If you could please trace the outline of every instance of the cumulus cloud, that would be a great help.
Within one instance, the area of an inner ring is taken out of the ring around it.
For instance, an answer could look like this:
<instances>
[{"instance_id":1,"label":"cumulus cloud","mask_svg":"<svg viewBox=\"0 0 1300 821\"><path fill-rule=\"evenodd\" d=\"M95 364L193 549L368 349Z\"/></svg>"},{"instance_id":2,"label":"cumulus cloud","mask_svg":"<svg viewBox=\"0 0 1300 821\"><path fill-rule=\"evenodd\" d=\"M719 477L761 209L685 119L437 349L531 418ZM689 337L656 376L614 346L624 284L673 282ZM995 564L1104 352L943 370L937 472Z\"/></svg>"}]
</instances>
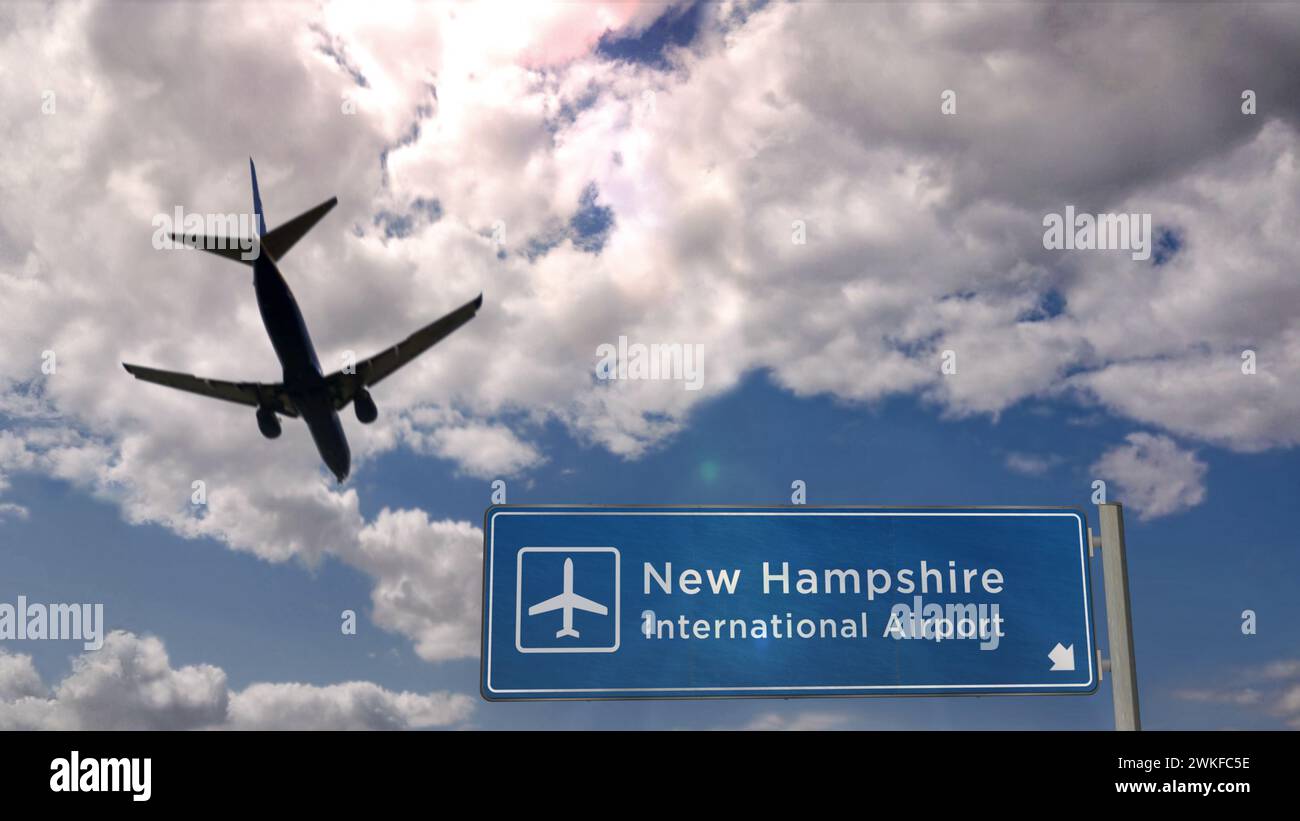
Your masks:
<instances>
[{"instance_id":1,"label":"cumulus cloud","mask_svg":"<svg viewBox=\"0 0 1300 821\"><path fill-rule=\"evenodd\" d=\"M1181 512L1200 504L1207 496L1204 481L1207 467L1193 452L1180 448L1174 440L1166 436L1135 432L1126 437L1127 444L1109 449L1091 468L1091 472L1118 488L1111 493L1136 511L1140 519L1146 520Z\"/></svg>"},{"instance_id":2,"label":"cumulus cloud","mask_svg":"<svg viewBox=\"0 0 1300 821\"><path fill-rule=\"evenodd\" d=\"M10 728L86 729L176 729L209 726L224 721L228 697L224 672L210 665L193 665L172 669L161 640L117 631L108 634L100 651L86 652L74 659L72 671L46 695L30 667L30 657L4 652L5 664L0 670L9 681L0 685L0 691L8 695L0 704L0 724Z\"/></svg>"},{"instance_id":3,"label":"cumulus cloud","mask_svg":"<svg viewBox=\"0 0 1300 821\"><path fill-rule=\"evenodd\" d=\"M1174 696L1182 700L1209 705L1215 704L1246 708L1281 722L1286 727L1300 730L1300 659L1284 658L1262 665L1233 670L1228 677L1234 680L1230 685L1175 690Z\"/></svg>"},{"instance_id":4,"label":"cumulus cloud","mask_svg":"<svg viewBox=\"0 0 1300 821\"><path fill-rule=\"evenodd\" d=\"M332 491L323 479L296 486L272 462L264 475L240 481L220 472L205 475L206 505L191 506L192 484L173 462L167 474L143 472L138 482L125 486L117 479L131 454L119 454L115 463L106 445L67 428L37 427L0 432L0 472L9 469L39 470L78 483L99 495L119 501L132 521L162 521L183 536L209 536L273 562L295 557L310 564L332 557L371 576L375 623L415 640L417 653L430 660L470 657L478 652L478 615L483 531L467 522L431 521L423 510L384 510L368 523L361 517L356 490Z\"/></svg>"},{"instance_id":5,"label":"cumulus cloud","mask_svg":"<svg viewBox=\"0 0 1300 821\"><path fill-rule=\"evenodd\" d=\"M479 478L510 477L541 464L546 459L538 448L524 440L504 425L465 419L463 414L440 408L420 408L409 413L399 423L400 437L417 452L433 455L455 462L464 473Z\"/></svg>"},{"instance_id":6,"label":"cumulus cloud","mask_svg":"<svg viewBox=\"0 0 1300 821\"><path fill-rule=\"evenodd\" d=\"M6 651L0 651L0 702L12 702L26 698L37 698L45 696L46 692L40 677L33 664L30 656L13 654Z\"/></svg>"},{"instance_id":7,"label":"cumulus cloud","mask_svg":"<svg viewBox=\"0 0 1300 821\"><path fill-rule=\"evenodd\" d=\"M388 691L370 682L349 682L326 686L291 683L257 683L238 691L229 690L223 670L205 663L174 668L160 639L114 630L100 650L87 652L74 659L71 673L47 691L28 656L0 649L0 729L158 729L404 729L445 726L465 721L474 707L468 696L438 692L426 694Z\"/></svg>"},{"instance_id":8,"label":"cumulus cloud","mask_svg":"<svg viewBox=\"0 0 1300 821\"><path fill-rule=\"evenodd\" d=\"M432 451L443 457L458 463L468 474L482 478L504 475L514 475L541 462L542 458L536 448L522 441L507 428L497 425L470 424L460 427L444 428L433 436Z\"/></svg>"},{"instance_id":9,"label":"cumulus cloud","mask_svg":"<svg viewBox=\"0 0 1300 821\"><path fill-rule=\"evenodd\" d=\"M392 511L385 509L360 534L357 552L349 560L377 580L372 593L375 623L413 638L416 653L430 661L476 656L479 651L483 530L465 522L431 521L425 512L414 510Z\"/></svg>"},{"instance_id":10,"label":"cumulus cloud","mask_svg":"<svg viewBox=\"0 0 1300 821\"><path fill-rule=\"evenodd\" d=\"M468 524L420 522L418 510L365 522L355 488L331 486L301 425L263 448L250 411L134 382L119 367L123 359L225 379L279 379L243 269L205 254L151 250L152 215L172 210L242 212L250 206L243 158L255 154L273 225L334 193L341 204L284 262L326 365L378 350L482 290L480 316L374 391L382 417L370 427L345 418L358 472L395 446L448 458L471 477L526 472L546 459L529 432L556 421L578 439L634 459L681 431L694 409L761 369L790 392L863 402L917 394L946 416L994 415L1032 396L1066 398L1198 441L1246 451L1300 444L1300 285L1292 271L1300 212L1299 105L1291 84L1300 64L1300 16L1287 6L1166 8L1149 5L706 4L698 42L670 53L666 70L604 59L591 51L603 32L638 33L665 10L652 4L543 4L505 22L488 7L274 3L254 23L217 2L188 7L90 3L0 6L0 64L25 66L0 87L0 126L11 161L0 167L0 275L1 412L9 417L0 468L61 477L119 505L130 522L157 522L186 537L210 536L271 561L338 558L375 575L376 619L412 637L426 659L465 653L463 601L476 589ZM1184 239L1160 266L1119 254L1046 252L1042 216L1072 203L1083 211L1143 211ZM700 392L669 382L598 383L591 377L597 345L618 339L703 344L707 376ZM1197 461L1174 457L1178 488L1129 463L1165 451L1131 442L1117 457L1135 485L1128 501L1156 516L1199 501ZM574 232L593 201L613 215L599 249ZM431 539L435 556L422 560L397 534ZM1239 114L1240 89L1257 91L1260 114ZM957 115L939 114L939 92L958 91ZM189 502L194 481L205 482L209 505L198 511ZM1245 347L1259 352L1258 373L1240 371ZM942 351L957 353L957 374L939 374ZM794 220L806 224L808 243L790 242ZM55 374L39 371L45 350L58 355ZM419 210L399 237L388 229Z\"/></svg>"},{"instance_id":11,"label":"cumulus cloud","mask_svg":"<svg viewBox=\"0 0 1300 821\"><path fill-rule=\"evenodd\" d=\"M444 693L422 694L389 691L370 682L349 682L321 687L296 683L256 683L230 696L228 727L235 729L283 729L394 730L443 726L464 720L472 710L472 700L465 695Z\"/></svg>"}]
</instances>

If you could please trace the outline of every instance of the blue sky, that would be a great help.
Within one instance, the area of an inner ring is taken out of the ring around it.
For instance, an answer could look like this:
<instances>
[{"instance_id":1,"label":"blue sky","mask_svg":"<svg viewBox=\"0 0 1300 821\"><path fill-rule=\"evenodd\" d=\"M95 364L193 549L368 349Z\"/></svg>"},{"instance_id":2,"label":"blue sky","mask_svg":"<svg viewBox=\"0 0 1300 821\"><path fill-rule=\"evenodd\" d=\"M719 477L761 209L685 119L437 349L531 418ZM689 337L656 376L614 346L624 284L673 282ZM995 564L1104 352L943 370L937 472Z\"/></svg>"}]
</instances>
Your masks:
<instances>
[{"instance_id":1,"label":"blue sky","mask_svg":"<svg viewBox=\"0 0 1300 821\"><path fill-rule=\"evenodd\" d=\"M25 76L0 88L0 121L10 159L1 167L0 309L0 600L102 601L113 639L93 654L70 642L0 642L0 727L395 727L1109 728L1108 682L1092 697L488 705L477 697L481 522L494 479L506 478L511 503L781 504L801 478L811 504L1075 505L1089 510L1094 479L1125 505L1143 720L1151 728L1300 727L1296 539L1289 525L1300 481L1299 165L1300 11L1281 3L1166 8L1151 4L594 3L522 4L503 16L493 4L270 4L258 26L219 4L17 4L0 7L0 64L25 64ZM340 205L282 262L326 367L377 351L482 292L485 306L475 320L374 390L380 420L366 427L345 411L354 474L336 487L299 424L266 443L247 410L134 382L122 360L231 380L280 379L245 272L215 258L150 247L160 214L246 212L248 155L254 155L271 226L335 194ZM701 390L671 380L603 383L595 376L598 346L629 340L703 346ZM1045 220L1066 211L1151 216L1151 259L1133 259L1128 249L1057 250L1044 241ZM359 613L357 635L340 634L342 610ZM193 481L205 482L207 505L190 504ZM1255 611L1258 633L1242 634L1242 611Z\"/></svg>"}]
</instances>

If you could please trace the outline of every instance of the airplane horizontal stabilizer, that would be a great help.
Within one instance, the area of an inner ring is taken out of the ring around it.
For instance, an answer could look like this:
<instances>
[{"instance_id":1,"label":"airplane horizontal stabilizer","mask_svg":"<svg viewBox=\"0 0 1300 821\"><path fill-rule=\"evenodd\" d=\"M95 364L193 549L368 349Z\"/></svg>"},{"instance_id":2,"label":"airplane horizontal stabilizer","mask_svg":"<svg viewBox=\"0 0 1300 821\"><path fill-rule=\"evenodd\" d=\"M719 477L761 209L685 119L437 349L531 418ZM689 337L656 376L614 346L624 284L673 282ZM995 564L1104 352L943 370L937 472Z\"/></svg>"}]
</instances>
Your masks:
<instances>
[{"instance_id":1,"label":"airplane horizontal stabilizer","mask_svg":"<svg viewBox=\"0 0 1300 821\"><path fill-rule=\"evenodd\" d=\"M170 234L173 241L182 244L218 255L251 266L256 258L256 244L252 245L253 251L244 251L249 245L249 241L227 238L218 238L194 235L176 234ZM246 253L251 258L245 259Z\"/></svg>"},{"instance_id":2,"label":"airplane horizontal stabilizer","mask_svg":"<svg viewBox=\"0 0 1300 821\"><path fill-rule=\"evenodd\" d=\"M279 260L327 213L337 204L337 198L331 198L263 236L260 241L260 251L266 252L274 260ZM172 233L171 238L175 242L212 253L251 266L259 253L258 245L250 240Z\"/></svg>"},{"instance_id":3,"label":"airplane horizontal stabilizer","mask_svg":"<svg viewBox=\"0 0 1300 821\"><path fill-rule=\"evenodd\" d=\"M337 197L332 198L271 231L261 238L261 248L277 261L283 258L294 244L300 239L326 214L337 204Z\"/></svg>"}]
</instances>

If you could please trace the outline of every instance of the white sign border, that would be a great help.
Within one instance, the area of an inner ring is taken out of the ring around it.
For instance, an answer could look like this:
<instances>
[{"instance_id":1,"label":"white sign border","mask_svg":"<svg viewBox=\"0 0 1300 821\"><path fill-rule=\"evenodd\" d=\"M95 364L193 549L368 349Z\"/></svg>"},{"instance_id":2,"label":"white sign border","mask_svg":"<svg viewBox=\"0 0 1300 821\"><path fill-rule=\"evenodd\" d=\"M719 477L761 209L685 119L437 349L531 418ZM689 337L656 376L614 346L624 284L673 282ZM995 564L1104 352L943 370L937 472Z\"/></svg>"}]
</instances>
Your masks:
<instances>
[{"instance_id":1,"label":"white sign border","mask_svg":"<svg viewBox=\"0 0 1300 821\"><path fill-rule=\"evenodd\" d=\"M1011 692L1034 688L1073 689L1088 692L1096 687L1092 631L1092 615L1087 572L1087 558L1083 516L1077 511L1038 512L1030 510L938 510L928 511L906 510L845 510L823 509L812 511L756 509L752 510L717 509L667 510L654 506L637 509L609 510L574 506L564 510L529 509L525 510L500 509L491 511L488 520L488 542L486 590L486 641L484 688L488 693L504 695L576 695L659 693L711 693L742 698L749 693L780 692L784 693L823 692L847 693L879 691L974 690L983 691L1005 689ZM894 685L821 685L633 688L532 689L494 689L491 680L492 642L492 597L494 590L495 549L494 536L496 518L503 515L554 516L630 515L707 516L867 516L922 517L942 516L977 517L1027 516L1032 517L1072 517L1077 520L1078 528L1089 678L1087 682L1066 684L1055 683ZM1029 695L1050 693L1024 692Z\"/></svg>"}]
</instances>

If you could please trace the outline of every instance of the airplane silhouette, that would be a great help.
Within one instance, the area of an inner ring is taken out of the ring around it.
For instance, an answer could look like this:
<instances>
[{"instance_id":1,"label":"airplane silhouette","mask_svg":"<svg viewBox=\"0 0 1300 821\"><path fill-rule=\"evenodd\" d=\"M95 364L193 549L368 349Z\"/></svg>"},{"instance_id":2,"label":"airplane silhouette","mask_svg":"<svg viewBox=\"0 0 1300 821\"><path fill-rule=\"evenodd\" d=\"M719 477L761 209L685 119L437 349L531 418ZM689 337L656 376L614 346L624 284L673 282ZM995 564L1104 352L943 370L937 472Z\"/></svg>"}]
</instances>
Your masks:
<instances>
[{"instance_id":1,"label":"airplane silhouette","mask_svg":"<svg viewBox=\"0 0 1300 821\"><path fill-rule=\"evenodd\" d=\"M338 202L335 196L272 231L267 232L254 164L249 158L258 235L255 257L247 260L239 247L252 241L173 234L172 239L251 266L253 270L253 285L262 319L284 373L282 383L229 382L123 363L124 368L138 379L189 392L255 407L259 431L270 440L282 433L278 416L304 418L322 460L341 484L350 472L350 450L337 413L352 402L359 422L369 425L379 413L368 389L472 319L482 304L482 295L415 332L401 342L348 368L324 377L300 309L276 263Z\"/></svg>"},{"instance_id":2,"label":"airplane silhouette","mask_svg":"<svg viewBox=\"0 0 1300 821\"><path fill-rule=\"evenodd\" d=\"M556 633L556 637L579 637L579 632L573 628L573 611L576 609L601 615L607 615L608 611L606 607L584 597L577 595L573 592L573 563L571 558L566 558L564 563L563 582L563 593L533 605L529 609L527 613L531 616L553 611L559 609L563 610L563 627Z\"/></svg>"}]
</instances>

